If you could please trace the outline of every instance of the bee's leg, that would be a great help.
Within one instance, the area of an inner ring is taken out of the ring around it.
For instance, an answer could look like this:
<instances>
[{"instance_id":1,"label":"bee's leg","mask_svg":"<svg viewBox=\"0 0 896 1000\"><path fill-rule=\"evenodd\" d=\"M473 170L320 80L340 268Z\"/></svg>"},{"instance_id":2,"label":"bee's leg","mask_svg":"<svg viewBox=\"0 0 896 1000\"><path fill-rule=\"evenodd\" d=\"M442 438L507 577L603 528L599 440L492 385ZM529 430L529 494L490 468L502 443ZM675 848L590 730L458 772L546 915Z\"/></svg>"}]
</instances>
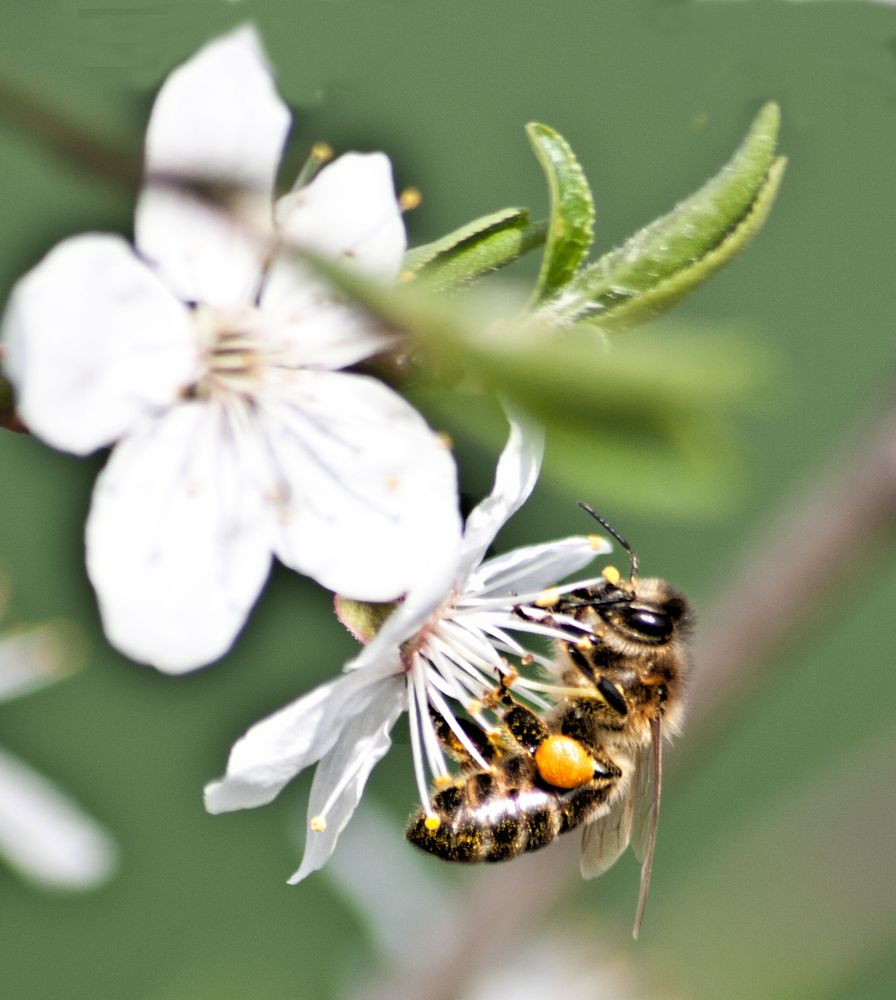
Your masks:
<instances>
[{"instance_id":1,"label":"bee's leg","mask_svg":"<svg viewBox=\"0 0 896 1000\"><path fill-rule=\"evenodd\" d=\"M542 720L534 712L517 702L512 696L507 686L502 679L502 685L495 693L495 698L503 706L502 721L511 737L531 756L549 735L549 730Z\"/></svg>"},{"instance_id":2,"label":"bee's leg","mask_svg":"<svg viewBox=\"0 0 896 1000\"><path fill-rule=\"evenodd\" d=\"M590 781L564 794L559 802L562 819L560 832L571 830L594 818L595 814L606 811L605 807L610 803L619 791L623 773L621 768L603 751L598 751L595 755L595 775Z\"/></svg>"},{"instance_id":3,"label":"bee's leg","mask_svg":"<svg viewBox=\"0 0 896 1000\"><path fill-rule=\"evenodd\" d=\"M568 619L562 621L556 620L547 609L543 615L533 615L525 606L517 605L512 608L512 613L526 622L544 625L561 630L575 640L582 640L586 642L594 639L594 632L591 628ZM564 610L560 604L545 606L554 608L562 611Z\"/></svg>"},{"instance_id":4,"label":"bee's leg","mask_svg":"<svg viewBox=\"0 0 896 1000\"><path fill-rule=\"evenodd\" d=\"M490 742L487 734L479 727L463 718L455 718L456 723L470 744L479 754L481 761L477 760L444 717L430 706L430 715L436 735L445 751L465 769L481 769L483 760L486 765L491 764L497 754L495 746Z\"/></svg>"}]
</instances>

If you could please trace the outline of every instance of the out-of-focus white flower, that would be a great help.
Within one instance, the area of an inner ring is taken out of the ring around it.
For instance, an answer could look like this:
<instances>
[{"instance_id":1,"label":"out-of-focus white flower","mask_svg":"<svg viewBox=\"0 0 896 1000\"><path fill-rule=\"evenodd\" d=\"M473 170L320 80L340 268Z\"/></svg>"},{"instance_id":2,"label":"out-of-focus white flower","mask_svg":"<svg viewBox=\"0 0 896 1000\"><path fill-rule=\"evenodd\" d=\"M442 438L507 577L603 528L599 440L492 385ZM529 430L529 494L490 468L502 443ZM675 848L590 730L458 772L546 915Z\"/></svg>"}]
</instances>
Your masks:
<instances>
[{"instance_id":1,"label":"out-of-focus white flower","mask_svg":"<svg viewBox=\"0 0 896 1000\"><path fill-rule=\"evenodd\" d=\"M273 181L290 122L252 28L244 27L205 46L167 78L156 99L146 137L146 181L136 209L136 250L116 235L84 234L64 241L15 286L3 325L7 371L16 388L20 413L31 430L56 447L81 455L118 441L96 487L86 532L88 566L109 640L129 656L173 673L193 669L223 655L238 633L269 572L272 555L341 594L361 600L392 600L413 585L421 549L453 552L460 537L454 459L412 407L376 379L341 371L389 345L389 337L297 262L288 247L307 248L381 281L398 275L406 240L388 159L381 153L343 155L306 184L272 204ZM233 192L229 211L190 192L184 178Z\"/></svg>"},{"instance_id":2,"label":"out-of-focus white flower","mask_svg":"<svg viewBox=\"0 0 896 1000\"><path fill-rule=\"evenodd\" d=\"M52 783L4 751L0 751L0 853L12 867L41 886L57 889L86 889L107 879L114 869L117 852L111 838ZM39 627L0 638L0 701L13 698L57 680L65 674L57 634L49 627Z\"/></svg>"},{"instance_id":3,"label":"out-of-focus white flower","mask_svg":"<svg viewBox=\"0 0 896 1000\"><path fill-rule=\"evenodd\" d=\"M610 547L604 538L577 536L515 550L484 561L484 556L500 528L528 497L538 476L542 439L516 423L498 465L493 492L470 513L459 552L452 558L433 562L430 579L408 594L342 676L323 685L251 728L232 748L225 777L206 787L206 808L213 813L258 806L270 802L299 771L318 761L309 800L309 831L302 865L290 881L297 882L326 862L358 802L371 769L389 749L391 728L402 711L407 708L417 784L421 801L428 810L430 778L450 782L450 772L432 723L430 709L442 717L474 759L487 766L458 720L451 702L458 705L487 732L495 728L483 705L503 674L511 670L505 655L546 662L520 643L511 631L566 638L560 628L521 617L513 609L537 599L548 585L577 571ZM514 684L534 700L552 685L520 677ZM594 582L578 581L559 588L562 592Z\"/></svg>"}]
</instances>

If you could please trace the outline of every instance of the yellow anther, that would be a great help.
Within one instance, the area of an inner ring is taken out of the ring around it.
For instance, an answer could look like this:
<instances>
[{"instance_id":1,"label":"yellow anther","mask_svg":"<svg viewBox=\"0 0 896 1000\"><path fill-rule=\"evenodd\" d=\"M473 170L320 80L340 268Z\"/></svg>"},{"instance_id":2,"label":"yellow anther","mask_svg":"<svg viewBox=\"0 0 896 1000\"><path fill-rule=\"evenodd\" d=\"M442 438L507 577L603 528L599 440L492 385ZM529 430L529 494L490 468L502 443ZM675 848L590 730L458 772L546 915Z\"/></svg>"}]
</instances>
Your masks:
<instances>
[{"instance_id":1,"label":"yellow anther","mask_svg":"<svg viewBox=\"0 0 896 1000\"><path fill-rule=\"evenodd\" d=\"M435 786L439 789L444 789L451 786L453 784L453 780L450 775L445 774L441 775L436 775L434 782Z\"/></svg>"},{"instance_id":2,"label":"yellow anther","mask_svg":"<svg viewBox=\"0 0 896 1000\"><path fill-rule=\"evenodd\" d=\"M433 832L437 831L441 825L441 821L438 816L431 814L425 817L424 822L424 826L428 831Z\"/></svg>"},{"instance_id":3,"label":"yellow anther","mask_svg":"<svg viewBox=\"0 0 896 1000\"><path fill-rule=\"evenodd\" d=\"M583 637L582 639L575 643L577 650L584 653L593 649L593 642L587 637Z\"/></svg>"},{"instance_id":4,"label":"yellow anther","mask_svg":"<svg viewBox=\"0 0 896 1000\"><path fill-rule=\"evenodd\" d=\"M407 283L416 280L417 276L413 271L406 270L399 273L398 279L399 283Z\"/></svg>"},{"instance_id":5,"label":"yellow anther","mask_svg":"<svg viewBox=\"0 0 896 1000\"><path fill-rule=\"evenodd\" d=\"M513 668L508 666L506 672L502 674L501 679L502 685L506 688L510 687L515 683L519 676L518 672Z\"/></svg>"},{"instance_id":6,"label":"yellow anther","mask_svg":"<svg viewBox=\"0 0 896 1000\"><path fill-rule=\"evenodd\" d=\"M530 666L534 661L534 654L528 653L521 657L521 661L522 665L526 666Z\"/></svg>"},{"instance_id":7,"label":"yellow anther","mask_svg":"<svg viewBox=\"0 0 896 1000\"><path fill-rule=\"evenodd\" d=\"M617 586L620 580L621 575L617 568L613 566L608 566L603 569L602 574L607 581L613 586Z\"/></svg>"},{"instance_id":8,"label":"yellow anther","mask_svg":"<svg viewBox=\"0 0 896 1000\"><path fill-rule=\"evenodd\" d=\"M468 714L475 716L481 712L483 708L483 703L479 700L471 700L466 707Z\"/></svg>"},{"instance_id":9,"label":"yellow anther","mask_svg":"<svg viewBox=\"0 0 896 1000\"><path fill-rule=\"evenodd\" d=\"M600 535L589 535L585 537L591 548L595 551L600 552L605 550L607 545L606 539Z\"/></svg>"},{"instance_id":10,"label":"yellow anther","mask_svg":"<svg viewBox=\"0 0 896 1000\"><path fill-rule=\"evenodd\" d=\"M534 603L537 607L544 608L548 608L556 604L559 600L561 596L561 591L555 587L544 590L536 599Z\"/></svg>"},{"instance_id":11,"label":"yellow anther","mask_svg":"<svg viewBox=\"0 0 896 1000\"><path fill-rule=\"evenodd\" d=\"M417 208L422 202L422 195L418 188L410 187L402 191L399 197L399 205L402 211L409 211Z\"/></svg>"},{"instance_id":12,"label":"yellow anther","mask_svg":"<svg viewBox=\"0 0 896 1000\"><path fill-rule=\"evenodd\" d=\"M436 432L436 438L439 444L440 444L448 450L453 450L454 444L452 437L447 432Z\"/></svg>"},{"instance_id":13,"label":"yellow anther","mask_svg":"<svg viewBox=\"0 0 896 1000\"><path fill-rule=\"evenodd\" d=\"M325 831L327 827L327 822L325 817L319 815L311 818L310 823L310 828L315 832L321 833Z\"/></svg>"},{"instance_id":14,"label":"yellow anther","mask_svg":"<svg viewBox=\"0 0 896 1000\"><path fill-rule=\"evenodd\" d=\"M319 164L327 163L332 158L334 154L332 147L327 143L323 141L318 141L311 146L310 157Z\"/></svg>"}]
</instances>

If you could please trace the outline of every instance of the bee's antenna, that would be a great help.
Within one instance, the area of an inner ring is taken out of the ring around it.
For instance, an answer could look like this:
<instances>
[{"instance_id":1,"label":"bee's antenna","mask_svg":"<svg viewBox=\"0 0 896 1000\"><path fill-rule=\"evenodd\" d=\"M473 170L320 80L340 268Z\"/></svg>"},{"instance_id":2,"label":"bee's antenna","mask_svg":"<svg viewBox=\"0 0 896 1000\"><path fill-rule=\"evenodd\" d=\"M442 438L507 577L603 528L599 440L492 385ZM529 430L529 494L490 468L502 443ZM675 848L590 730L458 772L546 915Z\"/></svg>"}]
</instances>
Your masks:
<instances>
[{"instance_id":1,"label":"bee's antenna","mask_svg":"<svg viewBox=\"0 0 896 1000\"><path fill-rule=\"evenodd\" d=\"M606 529L628 554L630 558L630 577L634 584L637 580L639 564L637 555L631 546L608 522L608 521L591 508L587 503L579 501L578 506L595 519Z\"/></svg>"}]
</instances>

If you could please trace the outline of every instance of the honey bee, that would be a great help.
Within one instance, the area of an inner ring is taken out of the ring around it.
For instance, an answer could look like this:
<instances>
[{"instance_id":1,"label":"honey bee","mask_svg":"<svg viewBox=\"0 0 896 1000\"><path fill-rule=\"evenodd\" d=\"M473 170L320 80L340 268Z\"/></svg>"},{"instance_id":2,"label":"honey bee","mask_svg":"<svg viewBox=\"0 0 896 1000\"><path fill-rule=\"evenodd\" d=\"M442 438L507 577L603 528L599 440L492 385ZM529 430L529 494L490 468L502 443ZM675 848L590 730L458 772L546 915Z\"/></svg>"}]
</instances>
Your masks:
<instances>
[{"instance_id":1,"label":"honey bee","mask_svg":"<svg viewBox=\"0 0 896 1000\"><path fill-rule=\"evenodd\" d=\"M638 938L650 882L660 804L663 738L677 731L687 670L686 642L691 616L687 600L665 580L638 578L638 557L628 542L586 504L579 505L614 536L631 558L628 580L609 566L598 584L539 601L540 622L558 624L569 637L558 644L555 666L566 694L543 715L520 703L511 692L513 675L504 680L493 696L503 738L490 740L472 724L463 729L490 768L475 764L445 722L434 716L437 736L462 765L461 776L450 787L432 790L433 816L419 812L412 817L405 835L413 844L445 860L468 863L504 861L545 846L562 833L582 827L581 870L584 878L596 877L611 867L631 842L642 864L641 885L633 933ZM518 608L516 613L530 620L534 610Z\"/></svg>"}]
</instances>

